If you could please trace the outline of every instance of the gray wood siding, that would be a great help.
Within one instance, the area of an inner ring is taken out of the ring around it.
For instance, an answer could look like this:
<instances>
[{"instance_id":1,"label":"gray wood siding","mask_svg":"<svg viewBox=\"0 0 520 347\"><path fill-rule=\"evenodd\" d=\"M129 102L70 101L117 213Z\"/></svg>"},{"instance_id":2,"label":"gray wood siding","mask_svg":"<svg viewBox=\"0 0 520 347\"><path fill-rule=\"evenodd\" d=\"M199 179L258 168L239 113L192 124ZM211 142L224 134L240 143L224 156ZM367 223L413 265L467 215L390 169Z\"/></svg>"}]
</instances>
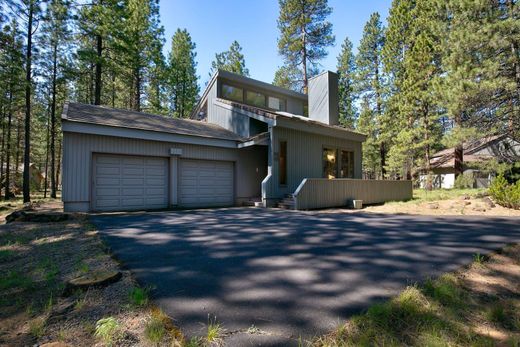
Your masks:
<instances>
[{"instance_id":1,"label":"gray wood siding","mask_svg":"<svg viewBox=\"0 0 520 347\"><path fill-rule=\"evenodd\" d=\"M232 149L195 145L152 141L86 134L64 132L63 145L63 187L62 198L64 202L89 202L92 177L92 153L98 153L169 157L169 150L173 147L182 149L182 158L215 160L235 162L236 178L236 191L235 198L246 198L260 196L261 182L266 175L267 157L267 147L254 147L242 149Z\"/></svg>"},{"instance_id":2,"label":"gray wood siding","mask_svg":"<svg viewBox=\"0 0 520 347\"><path fill-rule=\"evenodd\" d=\"M279 127L274 127L272 131L273 156L272 177L266 184L266 198L280 198L287 194L292 194L300 184L304 178L321 178L323 175L323 170L322 151L323 147L344 149L354 151L354 168L355 178L362 178L362 173L361 162L362 158L361 153L361 142L346 140L340 138L323 136ZM278 158L280 141L287 141L287 185L283 186L279 184L279 173Z\"/></svg>"},{"instance_id":3,"label":"gray wood siding","mask_svg":"<svg viewBox=\"0 0 520 347\"><path fill-rule=\"evenodd\" d=\"M412 181L372 180L346 179L306 179L301 185L295 194L296 209L310 209L336 207L346 206L352 199L363 200L363 204L372 204L390 201L399 201L408 200L413 198Z\"/></svg>"}]
</instances>

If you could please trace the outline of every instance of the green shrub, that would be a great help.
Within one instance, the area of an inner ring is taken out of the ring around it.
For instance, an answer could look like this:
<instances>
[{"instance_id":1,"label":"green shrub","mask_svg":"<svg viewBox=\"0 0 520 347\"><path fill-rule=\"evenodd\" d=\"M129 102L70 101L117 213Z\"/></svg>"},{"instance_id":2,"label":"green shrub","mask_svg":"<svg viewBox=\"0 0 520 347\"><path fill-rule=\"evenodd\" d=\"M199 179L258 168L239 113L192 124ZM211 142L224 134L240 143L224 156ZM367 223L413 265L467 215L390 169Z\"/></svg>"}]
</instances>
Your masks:
<instances>
[{"instance_id":1,"label":"green shrub","mask_svg":"<svg viewBox=\"0 0 520 347\"><path fill-rule=\"evenodd\" d=\"M497 203L505 207L517 209L520 209L520 181L518 181L514 184L509 184L502 174L494 179L490 186L489 191L490 194Z\"/></svg>"},{"instance_id":2,"label":"green shrub","mask_svg":"<svg viewBox=\"0 0 520 347\"><path fill-rule=\"evenodd\" d=\"M120 337L121 333L120 325L117 320L113 317L107 317L97 321L95 329L95 336L101 339L106 345L111 346Z\"/></svg>"},{"instance_id":3,"label":"green shrub","mask_svg":"<svg viewBox=\"0 0 520 347\"><path fill-rule=\"evenodd\" d=\"M458 175L454 183L454 188L459 189L464 189L473 188L475 180L474 176L472 172L469 172Z\"/></svg>"},{"instance_id":4,"label":"green shrub","mask_svg":"<svg viewBox=\"0 0 520 347\"><path fill-rule=\"evenodd\" d=\"M132 305L138 307L147 305L149 301L149 293L150 289L148 288L134 287L130 290L129 297L130 301Z\"/></svg>"}]
</instances>

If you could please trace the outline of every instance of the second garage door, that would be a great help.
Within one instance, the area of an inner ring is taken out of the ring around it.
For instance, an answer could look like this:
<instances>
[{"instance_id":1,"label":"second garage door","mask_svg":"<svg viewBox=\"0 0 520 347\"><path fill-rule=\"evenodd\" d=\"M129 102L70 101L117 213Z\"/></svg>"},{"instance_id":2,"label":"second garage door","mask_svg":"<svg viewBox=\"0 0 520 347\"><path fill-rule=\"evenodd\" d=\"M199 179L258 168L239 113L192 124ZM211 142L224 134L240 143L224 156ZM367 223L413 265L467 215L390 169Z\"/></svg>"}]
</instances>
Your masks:
<instances>
[{"instance_id":1,"label":"second garage door","mask_svg":"<svg viewBox=\"0 0 520 347\"><path fill-rule=\"evenodd\" d=\"M179 205L183 207L211 207L230 206L234 204L234 181L233 176L234 167L232 162L220 161L194 160L182 159L180 161L179 188Z\"/></svg>"}]
</instances>

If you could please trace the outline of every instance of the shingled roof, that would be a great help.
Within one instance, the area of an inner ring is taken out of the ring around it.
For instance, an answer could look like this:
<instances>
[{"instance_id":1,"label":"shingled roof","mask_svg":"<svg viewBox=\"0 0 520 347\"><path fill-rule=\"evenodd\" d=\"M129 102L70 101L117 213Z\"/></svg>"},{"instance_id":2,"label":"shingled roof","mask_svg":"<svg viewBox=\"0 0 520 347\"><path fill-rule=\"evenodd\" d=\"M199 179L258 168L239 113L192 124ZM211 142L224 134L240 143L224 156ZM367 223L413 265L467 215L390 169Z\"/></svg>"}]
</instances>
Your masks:
<instances>
[{"instance_id":1,"label":"shingled roof","mask_svg":"<svg viewBox=\"0 0 520 347\"><path fill-rule=\"evenodd\" d=\"M62 115L62 119L68 121L124 128L144 130L157 132L177 134L210 138L239 141L245 140L236 134L217 125L195 120L172 118L140 112L130 110L126 110L71 102L66 105Z\"/></svg>"}]
</instances>

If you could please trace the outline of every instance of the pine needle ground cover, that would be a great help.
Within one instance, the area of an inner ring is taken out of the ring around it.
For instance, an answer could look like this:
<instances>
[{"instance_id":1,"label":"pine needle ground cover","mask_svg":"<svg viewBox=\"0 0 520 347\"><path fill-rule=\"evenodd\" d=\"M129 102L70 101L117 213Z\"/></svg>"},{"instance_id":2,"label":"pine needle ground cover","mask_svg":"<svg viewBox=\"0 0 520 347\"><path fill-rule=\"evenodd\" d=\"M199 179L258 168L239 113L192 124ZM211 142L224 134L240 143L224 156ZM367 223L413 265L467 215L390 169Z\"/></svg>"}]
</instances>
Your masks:
<instances>
[{"instance_id":1,"label":"pine needle ground cover","mask_svg":"<svg viewBox=\"0 0 520 347\"><path fill-rule=\"evenodd\" d=\"M53 342L61 342L71 346L115 345L146 345L159 343L170 345L185 340L163 314L159 329L156 316L158 311L149 300L149 289L139 287L128 271L122 271L121 280L106 286L75 291L63 297L65 283L69 280L96 271L119 271L119 265L108 253L92 225L83 217L79 215L64 222L44 223L15 222L0 225L0 346L30 346ZM15 201L0 212L2 221L7 213L22 206L20 202ZM45 200L39 208L56 208L56 202ZM153 321L160 334L150 335L150 325Z\"/></svg>"},{"instance_id":2,"label":"pine needle ground cover","mask_svg":"<svg viewBox=\"0 0 520 347\"><path fill-rule=\"evenodd\" d=\"M372 306L363 314L353 317L327 336L317 337L311 345L324 347L343 346L511 346L519 346L520 342L520 260L520 245L511 245L488 257L477 256L471 265L454 273L448 273L436 279L428 280L421 284L407 287L401 294L388 301Z\"/></svg>"}]
</instances>

